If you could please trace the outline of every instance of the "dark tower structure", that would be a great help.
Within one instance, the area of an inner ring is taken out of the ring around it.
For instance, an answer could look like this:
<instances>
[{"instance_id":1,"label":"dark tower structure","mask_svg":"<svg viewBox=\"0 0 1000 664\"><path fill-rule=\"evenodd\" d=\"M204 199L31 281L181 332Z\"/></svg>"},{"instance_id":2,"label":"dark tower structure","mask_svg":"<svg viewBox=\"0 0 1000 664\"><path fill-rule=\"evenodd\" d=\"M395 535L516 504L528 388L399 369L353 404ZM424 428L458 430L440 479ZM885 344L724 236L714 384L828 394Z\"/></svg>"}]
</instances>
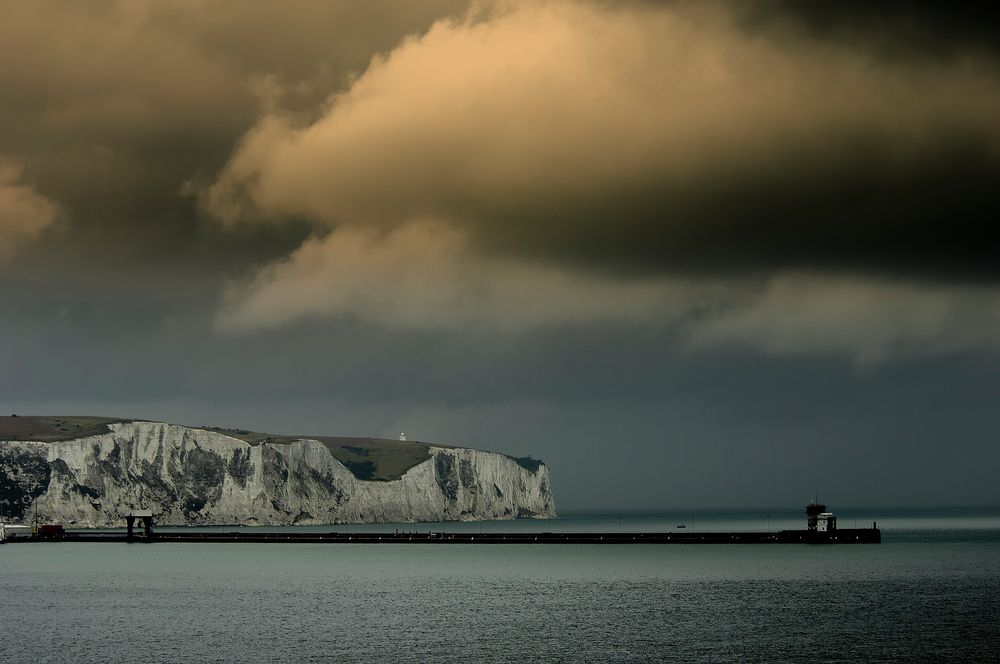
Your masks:
<instances>
[{"instance_id":1,"label":"dark tower structure","mask_svg":"<svg viewBox=\"0 0 1000 664\"><path fill-rule=\"evenodd\" d=\"M130 540L134 539L134 526L137 519L141 521L143 532L146 539L151 539L153 536L153 513L149 510L133 510L126 515L127 531L127 539Z\"/></svg>"},{"instance_id":2,"label":"dark tower structure","mask_svg":"<svg viewBox=\"0 0 1000 664\"><path fill-rule=\"evenodd\" d=\"M820 515L826 513L827 505L812 502L806 506L807 522L807 529L810 531L816 531Z\"/></svg>"}]
</instances>

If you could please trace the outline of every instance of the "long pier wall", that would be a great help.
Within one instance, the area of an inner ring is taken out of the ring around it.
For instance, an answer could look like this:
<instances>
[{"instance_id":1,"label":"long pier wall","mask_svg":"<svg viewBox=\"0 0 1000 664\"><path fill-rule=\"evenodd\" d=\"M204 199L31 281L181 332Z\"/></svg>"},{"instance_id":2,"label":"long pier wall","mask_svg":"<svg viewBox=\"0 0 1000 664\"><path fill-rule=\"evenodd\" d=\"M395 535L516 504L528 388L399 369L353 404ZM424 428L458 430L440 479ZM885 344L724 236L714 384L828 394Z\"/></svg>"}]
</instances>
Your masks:
<instances>
[{"instance_id":1,"label":"long pier wall","mask_svg":"<svg viewBox=\"0 0 1000 664\"><path fill-rule=\"evenodd\" d=\"M787 530L775 532L725 532L655 533L647 532L625 533L608 532L504 533L456 533L422 532L365 533L315 532L249 532L245 531L213 532L187 532L169 531L157 532L148 537L141 534L131 537L121 532L102 532L70 531L54 537L17 537L7 542L112 542L157 543L180 542L197 543L292 543L357 544L796 544L868 544L881 542L881 530L876 528L866 529L843 529L825 533L806 530Z\"/></svg>"}]
</instances>

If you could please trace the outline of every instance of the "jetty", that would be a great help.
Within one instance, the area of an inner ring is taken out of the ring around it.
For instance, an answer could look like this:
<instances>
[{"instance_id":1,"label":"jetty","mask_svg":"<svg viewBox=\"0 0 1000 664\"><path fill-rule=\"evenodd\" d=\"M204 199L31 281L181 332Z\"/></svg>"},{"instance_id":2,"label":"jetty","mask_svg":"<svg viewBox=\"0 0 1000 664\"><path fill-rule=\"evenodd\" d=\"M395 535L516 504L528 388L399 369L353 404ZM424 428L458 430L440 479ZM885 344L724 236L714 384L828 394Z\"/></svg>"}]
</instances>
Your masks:
<instances>
[{"instance_id":1,"label":"jetty","mask_svg":"<svg viewBox=\"0 0 1000 664\"><path fill-rule=\"evenodd\" d=\"M481 533L443 533L439 532L383 533L346 533L336 532L316 533L231 531L223 532L159 532L148 537L138 536L129 537L123 533L68 531L57 537L32 537L9 539L8 541L82 542L118 542L259 543L364 544L770 544L856 544L881 542L881 533L877 528L844 530L833 536L824 536L802 530L788 530L771 533L751 532L658 533L652 532L618 533L605 532Z\"/></svg>"},{"instance_id":2,"label":"jetty","mask_svg":"<svg viewBox=\"0 0 1000 664\"><path fill-rule=\"evenodd\" d=\"M782 530L774 532L562 532L498 532L488 533L417 531L372 532L304 531L267 532L253 529L224 531L154 530L151 512L138 510L127 515L128 527L125 531L67 530L60 526L42 525L31 535L7 536L7 542L62 542L188 543L361 544L685 544L872 544L881 542L881 531L873 521L872 528L839 529L835 517L823 504L812 503L806 508L807 528L802 530ZM141 532L135 532L132 525L141 519Z\"/></svg>"}]
</instances>

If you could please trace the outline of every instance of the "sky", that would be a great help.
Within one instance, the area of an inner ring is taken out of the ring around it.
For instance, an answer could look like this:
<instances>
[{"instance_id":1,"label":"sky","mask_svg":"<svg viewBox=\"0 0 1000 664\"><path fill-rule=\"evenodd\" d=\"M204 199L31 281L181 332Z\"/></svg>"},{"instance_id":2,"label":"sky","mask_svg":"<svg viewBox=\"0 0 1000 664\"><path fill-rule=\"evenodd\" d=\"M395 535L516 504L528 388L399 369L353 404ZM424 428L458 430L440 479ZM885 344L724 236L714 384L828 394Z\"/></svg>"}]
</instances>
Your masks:
<instances>
[{"instance_id":1,"label":"sky","mask_svg":"<svg viewBox=\"0 0 1000 664\"><path fill-rule=\"evenodd\" d=\"M798 507L816 494L835 506L998 505L1000 456L1000 232L1000 48L990 32L998 11L915 3L677 2L645 0L454 0L337 2L204 0L39 1L8 5L0 39L0 408L19 414L92 414L313 435L397 436L534 456L549 463L559 510Z\"/></svg>"}]
</instances>

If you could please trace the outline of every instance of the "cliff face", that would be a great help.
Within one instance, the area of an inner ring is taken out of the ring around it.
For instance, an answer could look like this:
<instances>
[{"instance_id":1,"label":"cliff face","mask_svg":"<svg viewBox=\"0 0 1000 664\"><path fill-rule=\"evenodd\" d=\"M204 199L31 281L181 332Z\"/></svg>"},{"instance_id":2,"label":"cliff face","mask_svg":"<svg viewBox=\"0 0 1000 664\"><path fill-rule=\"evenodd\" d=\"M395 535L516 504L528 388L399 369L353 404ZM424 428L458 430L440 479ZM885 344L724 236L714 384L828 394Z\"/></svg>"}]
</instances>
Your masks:
<instances>
[{"instance_id":1,"label":"cliff face","mask_svg":"<svg viewBox=\"0 0 1000 664\"><path fill-rule=\"evenodd\" d=\"M412 467L394 481L361 481L332 455L322 442L304 439L286 443L250 444L222 433L152 422L110 424L108 433L59 442L0 441L0 494L15 517L32 514L37 505L38 518L82 526L122 526L124 515L136 508L152 508L159 524L230 524L265 525L489 519L549 516L555 514L547 465L529 468L502 454L457 448L430 447L430 458Z\"/></svg>"}]
</instances>

